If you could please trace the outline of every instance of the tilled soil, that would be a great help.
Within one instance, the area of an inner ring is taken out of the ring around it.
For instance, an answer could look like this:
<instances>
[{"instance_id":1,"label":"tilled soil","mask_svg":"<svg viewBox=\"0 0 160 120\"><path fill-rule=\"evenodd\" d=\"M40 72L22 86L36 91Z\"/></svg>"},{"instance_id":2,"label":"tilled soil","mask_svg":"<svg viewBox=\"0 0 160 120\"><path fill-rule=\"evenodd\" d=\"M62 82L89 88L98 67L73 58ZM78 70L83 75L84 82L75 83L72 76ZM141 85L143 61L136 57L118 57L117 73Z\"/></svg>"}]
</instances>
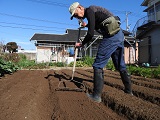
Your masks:
<instances>
[{"instance_id":1,"label":"tilled soil","mask_svg":"<svg viewBox=\"0 0 160 120\"><path fill-rule=\"evenodd\" d=\"M71 69L54 69L50 70L22 70L18 71L12 75L7 75L0 79L0 120L124 120L131 119L148 120L160 120L160 79L152 79L135 76L132 76L133 90L133 96L124 93L123 90L124 88L118 72L114 72L109 70L104 70L105 77L103 93L102 94L102 100L103 102L99 104L94 102L87 98L86 93L87 92L91 93L93 88L93 69L76 69L74 79L76 82L70 81L72 73ZM84 90L83 84L85 87L85 91L81 92L77 89L78 90L72 89L65 89L65 91L59 91L58 86L63 87L65 86L71 88L82 88L79 90Z\"/></svg>"}]
</instances>

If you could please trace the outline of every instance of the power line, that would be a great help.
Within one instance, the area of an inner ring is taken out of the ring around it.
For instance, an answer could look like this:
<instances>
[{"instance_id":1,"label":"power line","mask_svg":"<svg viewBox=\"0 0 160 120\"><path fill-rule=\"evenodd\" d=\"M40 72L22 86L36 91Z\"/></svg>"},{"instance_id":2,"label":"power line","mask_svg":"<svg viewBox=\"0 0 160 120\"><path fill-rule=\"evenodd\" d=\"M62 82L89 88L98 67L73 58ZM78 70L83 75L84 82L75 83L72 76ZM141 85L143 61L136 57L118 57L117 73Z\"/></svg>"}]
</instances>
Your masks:
<instances>
[{"instance_id":1,"label":"power line","mask_svg":"<svg viewBox=\"0 0 160 120\"><path fill-rule=\"evenodd\" d=\"M63 31L51 30L39 29L32 28L20 27L14 26L10 26L0 25L0 27L4 27L15 28L25 29L36 30L48 31L61 32Z\"/></svg>"},{"instance_id":2,"label":"power line","mask_svg":"<svg viewBox=\"0 0 160 120\"><path fill-rule=\"evenodd\" d=\"M44 4L56 6L63 7L67 7L67 8L71 5L67 4L56 2L45 0L27 0L27 1L39 3ZM116 14L126 14L126 12L131 12L132 13L131 16L140 17L144 16L142 14L136 13L129 11L125 11L113 10L109 10Z\"/></svg>"},{"instance_id":3,"label":"power line","mask_svg":"<svg viewBox=\"0 0 160 120\"><path fill-rule=\"evenodd\" d=\"M20 25L31 26L35 27L39 27L43 28L41 27L45 28L54 29L52 28L61 29L67 29L65 28L53 27L41 26L32 25L26 24L13 23L3 22L0 21L0 23L9 24Z\"/></svg>"},{"instance_id":4,"label":"power line","mask_svg":"<svg viewBox=\"0 0 160 120\"><path fill-rule=\"evenodd\" d=\"M25 38L29 36L23 34L22 36L22 34L18 34L9 32L0 31L0 33L8 34L13 35L19 36L20 37L24 37L22 38L26 37Z\"/></svg>"},{"instance_id":5,"label":"power line","mask_svg":"<svg viewBox=\"0 0 160 120\"><path fill-rule=\"evenodd\" d=\"M63 25L61 24L66 25L76 26L78 25L64 23L51 21L42 19L38 19L29 17L26 17L14 15L3 13L0 12L0 15L13 17L17 18L26 19L37 21L45 22L50 23L59 24Z\"/></svg>"},{"instance_id":6,"label":"power line","mask_svg":"<svg viewBox=\"0 0 160 120\"><path fill-rule=\"evenodd\" d=\"M29 17L20 16L3 13L0 13L0 15L12 17L24 19L28 19L31 20L44 22L57 24L73 26L77 26L78 25L64 23L51 21L42 19L38 19ZM51 1L47 0L42 0L44 1L40 0L26 0L28 1L40 3L45 4L53 5L55 6L68 7L69 5L67 4L56 2ZM66 28L51 27L42 26L30 25L24 24L10 23L6 23L9 24L24 25L29 26L40 27L47 28L51 29L49 28L65 29ZM122 14L126 14L126 11L110 10L113 11L115 13ZM138 15L140 16L140 14L133 13L133 12L129 15L138 17ZM34 29L37 30L41 30L39 29ZM3 23L5 23L4 21ZM10 27L12 27L11 25ZM48 31L50 31L49 29Z\"/></svg>"},{"instance_id":7,"label":"power line","mask_svg":"<svg viewBox=\"0 0 160 120\"><path fill-rule=\"evenodd\" d=\"M19 16L10 14L2 13L0 11L0 15L13 17L17 18L26 19L37 21L45 22L49 23L60 24L72 26L76 26L78 25L64 23L51 21L46 20L42 19L38 19L29 17ZM119 11L115 10L115 12L122 13L123 14L127 12L125 11ZM132 15L138 16L134 13L129 14Z\"/></svg>"},{"instance_id":8,"label":"power line","mask_svg":"<svg viewBox=\"0 0 160 120\"><path fill-rule=\"evenodd\" d=\"M116 10L112 10L110 11L116 14L124 14L125 16L126 12L129 13L131 13L130 16L139 17L144 17L144 15L142 15L142 14L129 11L121 11Z\"/></svg>"},{"instance_id":9,"label":"power line","mask_svg":"<svg viewBox=\"0 0 160 120\"><path fill-rule=\"evenodd\" d=\"M67 7L68 9L69 4L67 4L56 2L45 0L41 1L43 0L26 0L29 1L39 3L44 4L57 6L62 7Z\"/></svg>"},{"instance_id":10,"label":"power line","mask_svg":"<svg viewBox=\"0 0 160 120\"><path fill-rule=\"evenodd\" d=\"M26 0L29 1L39 3L51 5L56 6L65 7L69 8L68 7L71 5L67 4L56 2L45 0ZM114 10L110 10L113 12L119 14L126 14L126 12L131 12L132 14L132 16L139 17L137 16L142 16L142 14L136 13L129 11L124 11Z\"/></svg>"}]
</instances>

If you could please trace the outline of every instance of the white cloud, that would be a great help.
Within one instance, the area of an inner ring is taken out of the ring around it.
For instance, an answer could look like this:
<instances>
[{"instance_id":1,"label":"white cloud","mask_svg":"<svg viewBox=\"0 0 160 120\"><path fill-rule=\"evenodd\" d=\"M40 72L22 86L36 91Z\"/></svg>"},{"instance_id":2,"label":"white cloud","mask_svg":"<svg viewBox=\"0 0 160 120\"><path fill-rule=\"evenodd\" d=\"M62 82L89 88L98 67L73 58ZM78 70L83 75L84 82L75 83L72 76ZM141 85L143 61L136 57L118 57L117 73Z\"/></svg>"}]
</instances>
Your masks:
<instances>
[{"instance_id":1,"label":"white cloud","mask_svg":"<svg viewBox=\"0 0 160 120\"><path fill-rule=\"evenodd\" d=\"M17 44L26 45L30 45L34 43L29 42L17 42Z\"/></svg>"}]
</instances>

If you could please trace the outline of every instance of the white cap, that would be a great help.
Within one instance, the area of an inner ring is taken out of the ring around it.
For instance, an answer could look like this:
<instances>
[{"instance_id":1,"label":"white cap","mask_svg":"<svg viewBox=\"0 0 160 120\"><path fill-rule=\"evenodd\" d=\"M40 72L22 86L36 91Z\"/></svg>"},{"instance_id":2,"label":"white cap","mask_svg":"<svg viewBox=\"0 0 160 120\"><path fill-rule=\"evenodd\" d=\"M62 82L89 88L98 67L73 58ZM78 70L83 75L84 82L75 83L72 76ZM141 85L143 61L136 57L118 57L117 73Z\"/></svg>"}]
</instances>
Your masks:
<instances>
[{"instance_id":1,"label":"white cap","mask_svg":"<svg viewBox=\"0 0 160 120\"><path fill-rule=\"evenodd\" d=\"M75 3L71 4L70 8L69 6L69 11L71 15L71 19L73 19L73 16L77 7L79 6L79 3L77 2L73 2Z\"/></svg>"}]
</instances>

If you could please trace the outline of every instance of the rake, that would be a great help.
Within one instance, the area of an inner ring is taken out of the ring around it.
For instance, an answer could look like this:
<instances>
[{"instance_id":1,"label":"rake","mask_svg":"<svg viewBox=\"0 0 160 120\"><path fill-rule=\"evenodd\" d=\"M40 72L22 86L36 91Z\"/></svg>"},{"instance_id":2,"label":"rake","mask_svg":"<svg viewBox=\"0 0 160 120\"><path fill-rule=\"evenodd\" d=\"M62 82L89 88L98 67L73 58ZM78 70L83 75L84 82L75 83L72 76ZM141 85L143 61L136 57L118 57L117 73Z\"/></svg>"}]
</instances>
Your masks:
<instances>
[{"instance_id":1,"label":"rake","mask_svg":"<svg viewBox=\"0 0 160 120\"><path fill-rule=\"evenodd\" d=\"M74 80L75 69L76 65L76 61L78 53L78 47L76 47L75 50L74 62L72 72L72 76L70 80L64 80L59 82L58 87L57 89L56 87L56 91L72 91L81 92L85 92L86 91L85 86L83 83L78 81ZM83 87L81 88L71 88L66 86L66 82L72 82L76 84L78 84ZM81 26L81 25L83 21L81 20L79 20L80 26L78 29L78 37L77 42L80 42L80 36L81 28L84 28L82 27ZM62 82L64 87L61 87L61 86Z\"/></svg>"}]
</instances>

